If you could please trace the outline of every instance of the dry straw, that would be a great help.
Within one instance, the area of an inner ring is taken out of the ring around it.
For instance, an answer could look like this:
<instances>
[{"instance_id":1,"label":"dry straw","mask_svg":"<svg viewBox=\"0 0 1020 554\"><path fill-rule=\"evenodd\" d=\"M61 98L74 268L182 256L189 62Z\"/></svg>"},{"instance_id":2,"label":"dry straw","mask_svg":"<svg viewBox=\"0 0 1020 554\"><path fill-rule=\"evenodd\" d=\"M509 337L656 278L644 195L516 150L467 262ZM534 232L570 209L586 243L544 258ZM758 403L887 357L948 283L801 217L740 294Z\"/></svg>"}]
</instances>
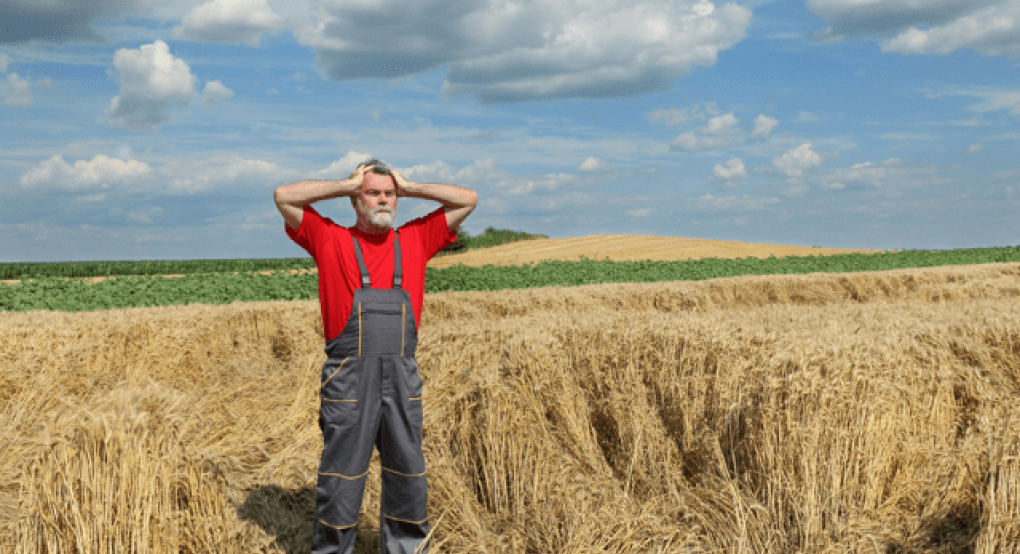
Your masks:
<instances>
[{"instance_id":1,"label":"dry straw","mask_svg":"<svg viewBox=\"0 0 1020 554\"><path fill-rule=\"evenodd\" d=\"M429 470L433 552L522 553L792 552L817 553L965 552L1001 553L1020 551L1020 411L1015 407L1020 380L1020 264L1001 264L850 275L750 277L695 283L628 284L487 293L446 293L426 296L418 357L426 384L424 446ZM309 552L320 438L317 426L317 379L325 353L317 301L119 310L109 312L0 314L0 552L118 553ZM378 548L379 465L375 458L367 488L359 553Z\"/></svg>"}]
</instances>

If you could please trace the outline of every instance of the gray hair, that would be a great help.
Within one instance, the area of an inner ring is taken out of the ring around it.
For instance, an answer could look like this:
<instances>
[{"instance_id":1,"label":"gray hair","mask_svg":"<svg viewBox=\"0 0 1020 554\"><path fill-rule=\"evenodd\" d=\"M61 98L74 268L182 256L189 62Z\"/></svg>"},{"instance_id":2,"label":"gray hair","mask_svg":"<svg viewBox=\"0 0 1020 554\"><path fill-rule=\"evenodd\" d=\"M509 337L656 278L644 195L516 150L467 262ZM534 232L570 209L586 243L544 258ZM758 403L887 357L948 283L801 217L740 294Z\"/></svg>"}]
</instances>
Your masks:
<instances>
[{"instance_id":1,"label":"gray hair","mask_svg":"<svg viewBox=\"0 0 1020 554\"><path fill-rule=\"evenodd\" d=\"M356 170L362 167L368 166L372 166L371 172L380 175L385 175L393 178L392 171L385 163L377 159L373 158L359 164L356 168ZM356 202L356 196L351 196L350 199L352 207L358 212L358 206Z\"/></svg>"},{"instance_id":2,"label":"gray hair","mask_svg":"<svg viewBox=\"0 0 1020 554\"><path fill-rule=\"evenodd\" d=\"M356 169L366 166L372 166L372 172L381 175L392 176L392 171L385 163L377 159L373 158L359 164Z\"/></svg>"}]
</instances>

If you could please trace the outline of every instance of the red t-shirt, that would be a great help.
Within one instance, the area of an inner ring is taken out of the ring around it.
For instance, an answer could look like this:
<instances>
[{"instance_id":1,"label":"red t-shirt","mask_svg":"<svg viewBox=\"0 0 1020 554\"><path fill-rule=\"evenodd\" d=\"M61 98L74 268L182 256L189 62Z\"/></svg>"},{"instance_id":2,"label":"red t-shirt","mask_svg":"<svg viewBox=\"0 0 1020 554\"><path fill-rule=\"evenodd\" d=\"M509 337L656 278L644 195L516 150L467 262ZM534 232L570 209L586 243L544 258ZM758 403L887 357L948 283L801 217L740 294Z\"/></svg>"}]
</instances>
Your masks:
<instances>
[{"instance_id":1,"label":"red t-shirt","mask_svg":"<svg viewBox=\"0 0 1020 554\"><path fill-rule=\"evenodd\" d=\"M305 205L301 227L296 231L284 224L287 235L310 254L318 268L319 295L326 342L338 337L345 327L351 312L355 291L362 286L352 234L358 238L373 289L389 289L393 288L395 234L392 229L384 235L367 234L353 227L343 227L322 216L310 206ZM444 209L441 207L427 215L410 221L399 227L403 276L402 290L408 290L414 312L416 329L419 328L423 301L426 265L430 258L456 240L456 232L448 230Z\"/></svg>"}]
</instances>

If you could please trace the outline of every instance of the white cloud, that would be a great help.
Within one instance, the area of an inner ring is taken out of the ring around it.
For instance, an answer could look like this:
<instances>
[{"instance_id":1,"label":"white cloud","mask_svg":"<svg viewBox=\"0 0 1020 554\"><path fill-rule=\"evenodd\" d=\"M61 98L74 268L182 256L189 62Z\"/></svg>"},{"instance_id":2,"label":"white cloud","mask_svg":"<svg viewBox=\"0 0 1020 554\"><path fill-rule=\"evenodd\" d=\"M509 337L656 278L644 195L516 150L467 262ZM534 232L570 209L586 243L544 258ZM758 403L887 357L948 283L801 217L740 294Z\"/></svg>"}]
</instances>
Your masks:
<instances>
[{"instance_id":1,"label":"white cloud","mask_svg":"<svg viewBox=\"0 0 1020 554\"><path fill-rule=\"evenodd\" d=\"M232 185L258 186L260 189L273 183L297 177L301 172L283 168L277 164L260 160L247 159L235 155L231 156L215 156L202 160L189 162L185 164L174 161L166 164L159 169L159 175L167 182L165 189L178 193L195 193L204 192Z\"/></svg>"},{"instance_id":2,"label":"white cloud","mask_svg":"<svg viewBox=\"0 0 1020 554\"><path fill-rule=\"evenodd\" d=\"M966 14L942 26L934 26L927 29L912 27L902 32L894 38L883 41L881 47L883 51L905 54L923 54L927 53L948 54L963 48L968 48L985 55L1007 55L1013 58L1020 56L1020 4L1014 1L989 6Z\"/></svg>"},{"instance_id":3,"label":"white cloud","mask_svg":"<svg viewBox=\"0 0 1020 554\"><path fill-rule=\"evenodd\" d=\"M773 160L772 165L780 171L790 177L800 177L807 171L821 166L821 158L818 153L813 151L811 143L805 143L789 151Z\"/></svg>"},{"instance_id":4,"label":"white cloud","mask_svg":"<svg viewBox=\"0 0 1020 554\"><path fill-rule=\"evenodd\" d=\"M351 173L356 169L359 164L372 158L371 153L362 153L353 151L349 151L343 158L333 162L326 168L315 173L314 177L321 179L345 179L349 178Z\"/></svg>"},{"instance_id":5,"label":"white cloud","mask_svg":"<svg viewBox=\"0 0 1020 554\"><path fill-rule=\"evenodd\" d=\"M182 60L171 55L166 43L157 39L153 44L143 45L138 49L118 49L114 56L114 64L121 76L121 94L113 99L105 112L110 125L136 131L153 131L170 120L167 110L177 107L188 107L195 93L194 87L198 79L191 74L189 66Z\"/></svg>"},{"instance_id":6,"label":"white cloud","mask_svg":"<svg viewBox=\"0 0 1020 554\"><path fill-rule=\"evenodd\" d=\"M765 140L769 138L773 129L778 125L778 120L764 115L760 113L755 120L754 128L750 134L749 139L754 140Z\"/></svg>"},{"instance_id":7,"label":"white cloud","mask_svg":"<svg viewBox=\"0 0 1020 554\"><path fill-rule=\"evenodd\" d=\"M7 85L1 88L8 93L8 97L4 100L4 104L8 105L23 106L31 106L33 102L30 88L29 81L20 77L17 73L10 73L7 77Z\"/></svg>"},{"instance_id":8,"label":"white cloud","mask_svg":"<svg viewBox=\"0 0 1020 554\"><path fill-rule=\"evenodd\" d=\"M442 90L447 97L470 93L483 102L510 102L552 98L621 96L668 88L674 81L701 66L713 66L720 50L729 49L745 37L751 20L751 11L731 2L717 9L711 2L687 0L564 0L560 2L483 0L477 2L440 0L356 2L345 0L323 0L316 5L314 23L294 32L300 43L313 48L320 68L330 79L397 78L445 66L449 68ZM386 20L386 32L379 32L378 19Z\"/></svg>"},{"instance_id":9,"label":"white cloud","mask_svg":"<svg viewBox=\"0 0 1020 554\"><path fill-rule=\"evenodd\" d=\"M685 132L675 138L672 142L670 147L671 151L681 151L693 153L722 149L747 140L764 140L769 137L773 128L778 124L778 120L760 114L755 120L755 128L750 134L741 136L743 132L738 126L739 121L731 112L723 115L711 118L705 126L699 130L700 134L693 132Z\"/></svg>"},{"instance_id":10,"label":"white cloud","mask_svg":"<svg viewBox=\"0 0 1020 554\"><path fill-rule=\"evenodd\" d=\"M864 162L845 167L817 173L809 179L821 188L832 190L884 189L894 193L909 188L919 188L930 187L952 183L956 179L946 167L926 166L913 166L896 157L878 162Z\"/></svg>"},{"instance_id":11,"label":"white cloud","mask_svg":"<svg viewBox=\"0 0 1020 554\"><path fill-rule=\"evenodd\" d=\"M134 160L126 161L112 158L99 154L90 161L78 160L72 166L66 163L61 155L55 155L36 166L22 176L19 181L22 188L38 187L43 188L54 188L74 191L100 188L105 189L115 186L129 185L150 175L152 171L148 164Z\"/></svg>"},{"instance_id":12,"label":"white cloud","mask_svg":"<svg viewBox=\"0 0 1020 554\"><path fill-rule=\"evenodd\" d=\"M939 98L943 96L967 96L982 99L979 103L966 107L968 111L983 113L1004 110L1015 116L1020 116L1020 90L1005 90L988 87L948 87L942 90L934 91L926 93L927 98Z\"/></svg>"},{"instance_id":13,"label":"white cloud","mask_svg":"<svg viewBox=\"0 0 1020 554\"><path fill-rule=\"evenodd\" d=\"M979 153L983 148L983 143L977 143L969 146L967 150L968 153Z\"/></svg>"},{"instance_id":14,"label":"white cloud","mask_svg":"<svg viewBox=\"0 0 1020 554\"><path fill-rule=\"evenodd\" d=\"M269 32L276 32L284 27L285 21L271 9L266 0L213 0L194 8L183 17L181 26L175 27L172 32L174 37L190 40L210 42L232 42L245 43L253 47L257 47L263 34Z\"/></svg>"},{"instance_id":15,"label":"white cloud","mask_svg":"<svg viewBox=\"0 0 1020 554\"><path fill-rule=\"evenodd\" d=\"M4 53L0 53L0 73L6 73L8 69L10 61L10 57Z\"/></svg>"},{"instance_id":16,"label":"white cloud","mask_svg":"<svg viewBox=\"0 0 1020 554\"><path fill-rule=\"evenodd\" d=\"M737 126L739 120L731 113L720 116L711 118L701 132L706 135L713 136L722 136L739 134L741 131Z\"/></svg>"},{"instance_id":17,"label":"white cloud","mask_svg":"<svg viewBox=\"0 0 1020 554\"><path fill-rule=\"evenodd\" d=\"M588 172L599 171L607 169L607 165L600 159L596 157L588 157L576 170L580 172Z\"/></svg>"},{"instance_id":18,"label":"white cloud","mask_svg":"<svg viewBox=\"0 0 1020 554\"><path fill-rule=\"evenodd\" d=\"M836 39L859 36L872 36L885 37L881 45L882 51L906 54L947 54L966 47L985 55L997 55L1020 56L1020 4L1014 0L808 0L806 5L811 11L825 19L830 26L818 36L824 39Z\"/></svg>"},{"instance_id":19,"label":"white cloud","mask_svg":"<svg viewBox=\"0 0 1020 554\"><path fill-rule=\"evenodd\" d=\"M733 158L726 162L725 166L717 164L714 166L713 173L714 176L720 179L728 180L737 179L742 179L747 177L746 169L744 163L738 158Z\"/></svg>"},{"instance_id":20,"label":"white cloud","mask_svg":"<svg viewBox=\"0 0 1020 554\"><path fill-rule=\"evenodd\" d=\"M218 105L225 100L234 96L234 92L217 80L207 82L203 94L203 102L207 105L213 106Z\"/></svg>"},{"instance_id":21,"label":"white cloud","mask_svg":"<svg viewBox=\"0 0 1020 554\"><path fill-rule=\"evenodd\" d=\"M406 179L417 182L438 182L458 184L470 187L483 187L513 194L519 194L523 191L529 191L537 187L545 189L555 188L554 182L543 179L529 183L514 175L496 166L495 158L477 159L473 164L456 171L448 163L438 160L428 164L421 164L398 170Z\"/></svg>"},{"instance_id":22,"label":"white cloud","mask_svg":"<svg viewBox=\"0 0 1020 554\"><path fill-rule=\"evenodd\" d=\"M968 108L968 109L982 113L993 111L1006 110L1015 116L1020 116L1020 91L998 91L1000 92L976 93L974 95L984 97L984 101Z\"/></svg>"},{"instance_id":23,"label":"white cloud","mask_svg":"<svg viewBox=\"0 0 1020 554\"><path fill-rule=\"evenodd\" d=\"M690 153L695 153L724 148L729 146L735 143L735 138L727 136L720 137L718 136L698 136L691 132L680 134L671 144L670 149L674 151L681 150Z\"/></svg>"},{"instance_id":24,"label":"white cloud","mask_svg":"<svg viewBox=\"0 0 1020 554\"><path fill-rule=\"evenodd\" d=\"M695 120L705 120L707 115L718 115L718 111L715 102L708 102L678 109L674 108L667 109L661 108L655 110L644 114L649 121L654 124L661 124L669 126L679 126L688 124Z\"/></svg>"}]
</instances>

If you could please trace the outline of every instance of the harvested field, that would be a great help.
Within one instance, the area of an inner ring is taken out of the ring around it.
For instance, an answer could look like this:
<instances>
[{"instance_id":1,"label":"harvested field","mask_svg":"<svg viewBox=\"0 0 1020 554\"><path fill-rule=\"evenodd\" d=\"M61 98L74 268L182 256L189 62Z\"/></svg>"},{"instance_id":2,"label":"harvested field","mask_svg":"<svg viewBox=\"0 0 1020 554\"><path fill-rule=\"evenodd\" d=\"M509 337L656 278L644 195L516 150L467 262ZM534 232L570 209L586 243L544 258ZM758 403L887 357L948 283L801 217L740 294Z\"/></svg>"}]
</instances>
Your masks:
<instances>
[{"instance_id":1,"label":"harvested field","mask_svg":"<svg viewBox=\"0 0 1020 554\"><path fill-rule=\"evenodd\" d=\"M427 294L418 355L425 383L425 451L429 474L433 552L541 553L776 552L829 553L1005 553L1020 549L1020 264L992 264L856 274L744 277L709 281ZM309 552L320 438L317 423L319 372L325 358L318 301L302 301L64 313L0 313L0 551L21 553L130 552L174 553ZM376 549L380 467L374 459L362 512L363 553Z\"/></svg>"},{"instance_id":2,"label":"harvested field","mask_svg":"<svg viewBox=\"0 0 1020 554\"><path fill-rule=\"evenodd\" d=\"M821 248L673 237L629 235L596 235L582 237L555 239L536 239L521 241L434 258L429 263L429 267L439 269L459 264L478 267L490 264L497 266L531 264L547 260L577 261L585 257L594 260L631 261L676 261L711 257L732 259L749 257L767 258L771 255L777 257L845 254L854 252L865 253L885 252L881 250Z\"/></svg>"}]
</instances>

